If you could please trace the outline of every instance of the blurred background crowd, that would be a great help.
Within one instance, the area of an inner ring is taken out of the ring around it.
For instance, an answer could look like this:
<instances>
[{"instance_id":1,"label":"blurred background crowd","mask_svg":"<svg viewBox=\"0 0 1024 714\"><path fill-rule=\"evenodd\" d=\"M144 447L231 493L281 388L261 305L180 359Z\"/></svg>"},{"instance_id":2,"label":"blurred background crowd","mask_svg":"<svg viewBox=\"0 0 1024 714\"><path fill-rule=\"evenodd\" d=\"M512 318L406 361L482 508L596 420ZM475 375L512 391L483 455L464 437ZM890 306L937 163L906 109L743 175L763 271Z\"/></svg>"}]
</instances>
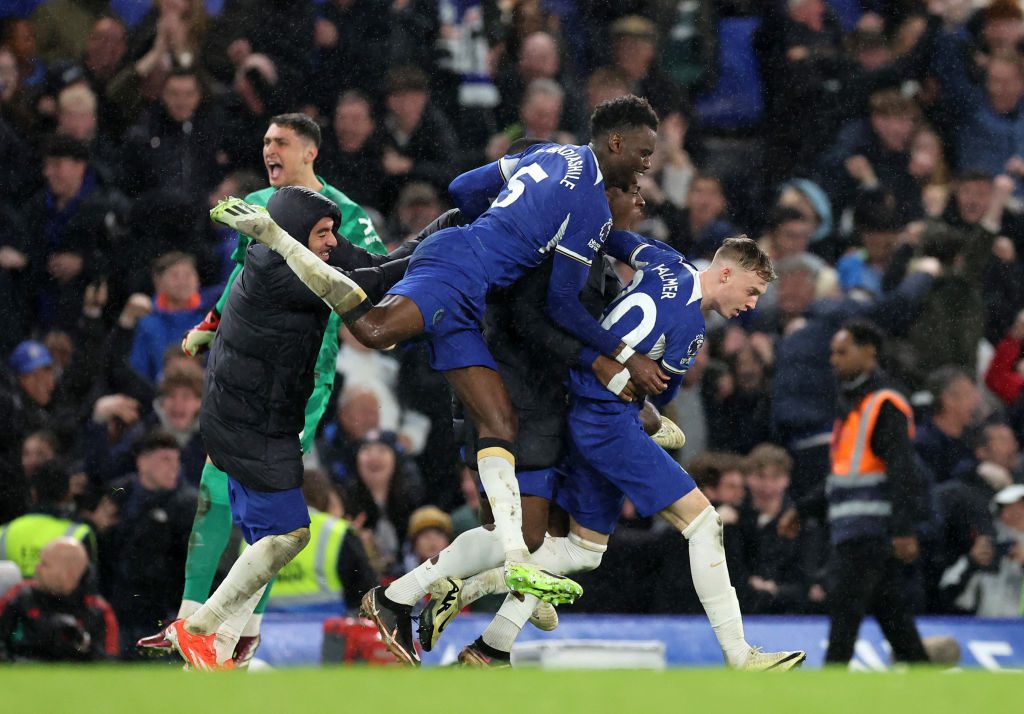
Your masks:
<instances>
[{"instance_id":1,"label":"blurred background crowd","mask_svg":"<svg viewBox=\"0 0 1024 714\"><path fill-rule=\"evenodd\" d=\"M887 332L881 363L912 399L921 497L918 531L922 555L903 572L917 612L1020 615L1024 540L1024 486L1019 445L1024 433L1024 13L1018 0L616 0L9 0L0 10L0 522L39 518L83 544L89 567L68 546L49 558L67 578L38 579L113 608L100 619L157 625L176 611L204 451L198 431L204 364L180 353L179 340L212 307L230 271L234 236L208 221L208 207L226 194L243 196L268 184L260 146L271 115L303 110L323 128L316 173L367 209L388 247L395 248L448 208L446 186L458 173L498 158L520 136L585 144L590 111L603 100L631 92L648 98L661 117L657 153L640 186L647 205L640 231L668 242L700 264L730 235L746 233L766 245L780 276L753 314L710 324L707 344L667 412L688 434L679 458L723 515L732 576L746 613L823 613L829 592L827 537L811 522L794 541L776 535L777 517L826 478L837 389L829 364L829 339L846 319L864 316ZM422 344L373 353L343 334L335 396L309 460L310 506L346 520L368 555L373 582L399 575L478 522L475 476L461 464L445 381L429 370ZM587 592L575 611L700 613L678 532L638 516L627 503L603 566L580 580Z\"/></svg>"}]
</instances>

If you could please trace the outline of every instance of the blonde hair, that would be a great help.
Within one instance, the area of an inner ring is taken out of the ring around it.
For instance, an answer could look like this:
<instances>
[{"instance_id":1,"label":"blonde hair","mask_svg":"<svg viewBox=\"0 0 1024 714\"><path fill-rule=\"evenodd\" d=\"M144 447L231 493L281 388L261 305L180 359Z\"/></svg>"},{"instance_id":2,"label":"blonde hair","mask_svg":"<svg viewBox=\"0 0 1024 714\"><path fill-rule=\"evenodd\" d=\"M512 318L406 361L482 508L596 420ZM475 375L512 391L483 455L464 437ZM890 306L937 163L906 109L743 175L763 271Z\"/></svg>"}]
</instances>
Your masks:
<instances>
[{"instance_id":1,"label":"blonde hair","mask_svg":"<svg viewBox=\"0 0 1024 714\"><path fill-rule=\"evenodd\" d=\"M767 253L753 240L744 235L727 238L715 254L713 261L730 260L736 263L740 268L754 272L767 283L774 281L777 277L771 260Z\"/></svg>"}]
</instances>

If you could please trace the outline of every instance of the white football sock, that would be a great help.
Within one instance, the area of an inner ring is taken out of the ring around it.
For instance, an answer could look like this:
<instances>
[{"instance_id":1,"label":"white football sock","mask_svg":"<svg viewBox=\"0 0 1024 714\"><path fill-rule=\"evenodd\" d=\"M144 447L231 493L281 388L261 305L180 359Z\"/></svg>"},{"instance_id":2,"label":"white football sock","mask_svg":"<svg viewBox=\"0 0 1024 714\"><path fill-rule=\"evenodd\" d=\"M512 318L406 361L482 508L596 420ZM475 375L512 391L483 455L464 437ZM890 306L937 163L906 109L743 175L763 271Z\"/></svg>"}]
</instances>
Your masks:
<instances>
[{"instance_id":1,"label":"white football sock","mask_svg":"<svg viewBox=\"0 0 1024 714\"><path fill-rule=\"evenodd\" d=\"M251 619L254 610L266 589L266 585L260 588L242 605L238 611L229 617L217 628L215 640L215 648L218 664L222 664L233 657L235 648L247 622Z\"/></svg>"},{"instance_id":2,"label":"white football sock","mask_svg":"<svg viewBox=\"0 0 1024 714\"><path fill-rule=\"evenodd\" d=\"M308 528L301 528L286 534L263 537L241 554L221 584L202 607L185 620L185 628L193 634L209 634L215 632L226 619L240 610L252 596L269 582L278 571L301 551L309 541L310 533Z\"/></svg>"},{"instance_id":3,"label":"white football sock","mask_svg":"<svg viewBox=\"0 0 1024 714\"><path fill-rule=\"evenodd\" d=\"M493 594L505 594L510 591L505 580L503 567L496 567L469 578L465 580L460 598L461 604L465 607L482 597Z\"/></svg>"},{"instance_id":4,"label":"white football sock","mask_svg":"<svg viewBox=\"0 0 1024 714\"><path fill-rule=\"evenodd\" d=\"M723 542L723 531L720 517L712 506L708 506L681 532L688 541L689 559L694 587L729 664L735 667L742 666L746 661L750 648L744 637L742 617L735 590L731 585Z\"/></svg>"},{"instance_id":5,"label":"white football sock","mask_svg":"<svg viewBox=\"0 0 1024 714\"><path fill-rule=\"evenodd\" d=\"M177 619L186 619L198 610L203 605L200 602L192 600L182 600L177 615Z\"/></svg>"},{"instance_id":6,"label":"white football sock","mask_svg":"<svg viewBox=\"0 0 1024 714\"><path fill-rule=\"evenodd\" d=\"M466 578L503 563L505 555L497 531L479 527L463 533L437 556L437 564L427 560L389 585L385 592L386 597L397 603L413 605L425 596L433 583L445 577Z\"/></svg>"},{"instance_id":7,"label":"white football sock","mask_svg":"<svg viewBox=\"0 0 1024 714\"><path fill-rule=\"evenodd\" d=\"M488 645L504 652L510 652L515 640L529 619L540 600L533 595L525 595L522 601L510 593L482 636L483 641Z\"/></svg>"},{"instance_id":8,"label":"white football sock","mask_svg":"<svg viewBox=\"0 0 1024 714\"><path fill-rule=\"evenodd\" d=\"M496 530L501 542L506 561L528 562L529 552L522 535L522 512L520 492L515 472L515 459L508 450L498 447L484 448L478 452L478 470L481 482L485 490L494 518Z\"/></svg>"},{"instance_id":9,"label":"white football sock","mask_svg":"<svg viewBox=\"0 0 1024 714\"><path fill-rule=\"evenodd\" d=\"M589 541L571 532L567 537L546 536L543 546L532 554L530 562L553 573L561 575L593 570L599 566L607 546Z\"/></svg>"},{"instance_id":10,"label":"white football sock","mask_svg":"<svg viewBox=\"0 0 1024 714\"><path fill-rule=\"evenodd\" d=\"M246 637L252 637L259 636L261 632L261 625L263 617L263 613L253 613L246 623L242 631L241 636Z\"/></svg>"}]
</instances>

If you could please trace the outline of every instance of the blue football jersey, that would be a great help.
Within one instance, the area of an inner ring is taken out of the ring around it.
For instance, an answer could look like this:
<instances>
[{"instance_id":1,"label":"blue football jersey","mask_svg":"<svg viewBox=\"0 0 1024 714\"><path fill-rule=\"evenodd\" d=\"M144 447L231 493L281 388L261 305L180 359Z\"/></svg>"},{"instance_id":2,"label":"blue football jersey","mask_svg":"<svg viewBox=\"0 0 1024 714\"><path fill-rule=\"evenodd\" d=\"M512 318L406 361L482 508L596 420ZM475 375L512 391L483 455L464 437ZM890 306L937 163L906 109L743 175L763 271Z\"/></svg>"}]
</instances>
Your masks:
<instances>
[{"instance_id":1,"label":"blue football jersey","mask_svg":"<svg viewBox=\"0 0 1024 714\"><path fill-rule=\"evenodd\" d=\"M651 246L639 254L649 262L636 272L632 281L609 305L604 312L602 326L636 351L660 363L663 369L672 379L663 397L669 400L704 343L706 325L701 309L702 296L697 269L677 252ZM596 377L591 369L577 366L570 372L570 387L572 394L593 399L619 401Z\"/></svg>"},{"instance_id":2,"label":"blue football jersey","mask_svg":"<svg viewBox=\"0 0 1024 714\"><path fill-rule=\"evenodd\" d=\"M540 144L460 176L449 186L456 203L472 219L487 198L496 196L488 208L472 222L470 229L476 238L473 245L491 287L508 286L543 260L554 250L584 265L590 265L596 252L600 250L611 228L611 216L604 190L604 181L593 152L588 146Z\"/></svg>"}]
</instances>

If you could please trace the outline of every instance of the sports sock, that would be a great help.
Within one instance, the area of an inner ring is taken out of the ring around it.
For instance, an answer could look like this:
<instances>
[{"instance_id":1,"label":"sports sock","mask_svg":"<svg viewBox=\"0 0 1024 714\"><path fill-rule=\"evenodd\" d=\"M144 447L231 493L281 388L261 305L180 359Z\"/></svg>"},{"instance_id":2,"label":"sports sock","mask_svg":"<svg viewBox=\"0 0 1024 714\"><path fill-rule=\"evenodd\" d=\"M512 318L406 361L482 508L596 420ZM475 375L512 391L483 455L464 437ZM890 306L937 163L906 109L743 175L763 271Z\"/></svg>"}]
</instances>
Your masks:
<instances>
[{"instance_id":1,"label":"sports sock","mask_svg":"<svg viewBox=\"0 0 1024 714\"><path fill-rule=\"evenodd\" d=\"M563 575L597 569L608 546L592 542L570 533L568 537L557 537L547 536L543 545L529 557L531 563L553 573ZM465 579L460 597L461 605L466 606L487 595L508 593L509 589L505 581L503 568L495 568L478 573Z\"/></svg>"},{"instance_id":2,"label":"sports sock","mask_svg":"<svg viewBox=\"0 0 1024 714\"><path fill-rule=\"evenodd\" d=\"M557 537L547 536L542 546L531 555L531 562L538 566L556 574L565 575L577 572L594 570L599 566L607 546L584 539L573 532L566 537Z\"/></svg>"},{"instance_id":3,"label":"sports sock","mask_svg":"<svg viewBox=\"0 0 1024 714\"><path fill-rule=\"evenodd\" d=\"M267 585L263 593L263 595L255 607L254 614L262 616L266 609L268 601L272 591L273 586L276 581L276 574ZM247 635L249 633L243 633Z\"/></svg>"},{"instance_id":4,"label":"sports sock","mask_svg":"<svg viewBox=\"0 0 1024 714\"><path fill-rule=\"evenodd\" d=\"M510 593L506 597L501 607L481 637L482 641L497 650L504 652L510 652L513 644L540 601L535 596L525 595L521 601Z\"/></svg>"},{"instance_id":5,"label":"sports sock","mask_svg":"<svg viewBox=\"0 0 1024 714\"><path fill-rule=\"evenodd\" d=\"M193 634L209 634L215 631L227 618L240 611L249 599L266 585L274 575L298 553L308 542L310 537L309 528L301 528L287 534L266 536L255 543L240 555L220 586L198 611L185 620L185 628ZM253 601L253 608L259 598Z\"/></svg>"},{"instance_id":6,"label":"sports sock","mask_svg":"<svg viewBox=\"0 0 1024 714\"><path fill-rule=\"evenodd\" d=\"M182 600L202 604L209 596L212 583L222 554L230 539L232 522L226 474L211 463L206 463L203 469L199 489L198 505L188 543L188 549L185 567L185 581ZM187 616L195 610L183 613L179 609L179 617Z\"/></svg>"},{"instance_id":7,"label":"sports sock","mask_svg":"<svg viewBox=\"0 0 1024 714\"><path fill-rule=\"evenodd\" d=\"M385 591L385 595L394 602L411 606L424 597L433 583L445 577L465 578L503 563L504 552L496 532L483 527L479 527L463 533L437 556L437 564L427 560L405 575L392 582Z\"/></svg>"},{"instance_id":8,"label":"sports sock","mask_svg":"<svg viewBox=\"0 0 1024 714\"><path fill-rule=\"evenodd\" d=\"M261 632L261 627L263 616L263 614L255 611L249 618L242 630L241 636L246 637L252 637L259 636ZM264 591L264 599L266 595L266 591ZM269 584L266 590L269 590ZM264 602L262 598L260 602Z\"/></svg>"},{"instance_id":9,"label":"sports sock","mask_svg":"<svg viewBox=\"0 0 1024 714\"><path fill-rule=\"evenodd\" d=\"M176 619L186 619L194 613L201 607L203 603L192 600L183 599L180 604Z\"/></svg>"},{"instance_id":10,"label":"sports sock","mask_svg":"<svg viewBox=\"0 0 1024 714\"><path fill-rule=\"evenodd\" d=\"M222 664L233 656L236 645L248 622L253 617L252 612L267 586L263 586L252 595L238 610L222 622L217 629L214 641L218 664Z\"/></svg>"},{"instance_id":11,"label":"sports sock","mask_svg":"<svg viewBox=\"0 0 1024 714\"><path fill-rule=\"evenodd\" d=\"M681 533L688 541L689 558L693 584L728 663L732 666L742 666L746 661L750 648L744 637L742 617L735 590L731 585L723 542L723 533L721 520L714 508L708 505Z\"/></svg>"},{"instance_id":12,"label":"sports sock","mask_svg":"<svg viewBox=\"0 0 1024 714\"><path fill-rule=\"evenodd\" d=\"M506 662L510 662L510 652L499 649L490 645L484 641L483 637L479 637L473 642L473 646L491 659Z\"/></svg>"},{"instance_id":13,"label":"sports sock","mask_svg":"<svg viewBox=\"0 0 1024 714\"><path fill-rule=\"evenodd\" d=\"M468 578L464 582L460 600L464 608L482 597L493 594L504 594L510 592L505 579L503 567L496 567Z\"/></svg>"},{"instance_id":14,"label":"sports sock","mask_svg":"<svg viewBox=\"0 0 1024 714\"><path fill-rule=\"evenodd\" d=\"M480 438L478 445L477 460L480 479L486 493L494 518L496 531L502 545L506 561L528 562L529 552L522 535L522 509L519 487L515 472L515 458L512 452L512 444L504 440L493 438Z\"/></svg>"}]
</instances>

